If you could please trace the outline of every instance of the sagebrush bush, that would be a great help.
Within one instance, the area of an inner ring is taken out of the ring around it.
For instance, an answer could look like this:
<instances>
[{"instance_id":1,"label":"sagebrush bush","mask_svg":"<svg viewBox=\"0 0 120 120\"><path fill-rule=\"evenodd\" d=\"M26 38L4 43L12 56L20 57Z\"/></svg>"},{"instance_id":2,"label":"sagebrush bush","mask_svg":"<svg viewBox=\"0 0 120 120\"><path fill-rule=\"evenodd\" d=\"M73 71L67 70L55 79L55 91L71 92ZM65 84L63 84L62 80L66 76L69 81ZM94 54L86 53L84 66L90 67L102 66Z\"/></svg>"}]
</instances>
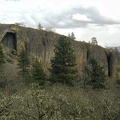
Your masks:
<instances>
[{"instance_id":1,"label":"sagebrush bush","mask_svg":"<svg viewBox=\"0 0 120 120\"><path fill-rule=\"evenodd\" d=\"M76 87L71 88L71 87L60 85L53 85L55 86L50 87L52 86L46 87L41 89L39 85L38 87L34 86L30 87L27 91L23 93L22 91L11 96L1 94L0 104L0 120L119 120L120 116L120 99L117 94L113 93L112 92L108 90L100 91L86 90L86 91ZM3 112L1 112L1 111L5 111Z\"/></svg>"}]
</instances>

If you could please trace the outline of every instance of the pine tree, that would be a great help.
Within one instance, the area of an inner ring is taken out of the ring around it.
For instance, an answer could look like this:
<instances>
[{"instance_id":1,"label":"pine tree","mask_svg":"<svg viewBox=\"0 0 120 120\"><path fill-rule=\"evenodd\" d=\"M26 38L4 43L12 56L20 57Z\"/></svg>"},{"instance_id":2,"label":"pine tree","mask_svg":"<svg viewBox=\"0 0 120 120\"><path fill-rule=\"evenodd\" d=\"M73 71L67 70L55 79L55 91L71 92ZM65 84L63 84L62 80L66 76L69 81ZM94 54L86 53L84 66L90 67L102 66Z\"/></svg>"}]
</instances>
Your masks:
<instances>
[{"instance_id":1,"label":"pine tree","mask_svg":"<svg viewBox=\"0 0 120 120\"><path fill-rule=\"evenodd\" d=\"M76 39L74 33L72 31L71 35L69 32L68 36L70 39L75 40Z\"/></svg>"},{"instance_id":2,"label":"pine tree","mask_svg":"<svg viewBox=\"0 0 120 120\"><path fill-rule=\"evenodd\" d=\"M19 73L21 75L22 79L27 81L29 77L29 66L30 64L29 59L25 50L26 49L22 49L22 50L19 55L18 58L18 65L20 70Z\"/></svg>"},{"instance_id":3,"label":"pine tree","mask_svg":"<svg viewBox=\"0 0 120 120\"><path fill-rule=\"evenodd\" d=\"M99 64L96 60L92 58L93 59L90 59L89 63L90 67L89 72L90 81L90 85L91 85L93 89L100 89L105 88L106 75L105 74L104 67Z\"/></svg>"},{"instance_id":4,"label":"pine tree","mask_svg":"<svg viewBox=\"0 0 120 120\"><path fill-rule=\"evenodd\" d=\"M38 26L38 30L41 30L43 28L39 22Z\"/></svg>"},{"instance_id":5,"label":"pine tree","mask_svg":"<svg viewBox=\"0 0 120 120\"><path fill-rule=\"evenodd\" d=\"M39 85L44 85L46 81L46 75L44 71L40 62L36 59L32 66L32 73L31 71L32 75L32 79L34 83L35 82L39 83Z\"/></svg>"},{"instance_id":6,"label":"pine tree","mask_svg":"<svg viewBox=\"0 0 120 120\"><path fill-rule=\"evenodd\" d=\"M71 35L71 39L75 40L76 39L74 33L72 31Z\"/></svg>"},{"instance_id":7,"label":"pine tree","mask_svg":"<svg viewBox=\"0 0 120 120\"><path fill-rule=\"evenodd\" d=\"M54 49L55 55L55 57L51 59L51 70L50 68L51 75L50 80L53 82L57 82L69 85L73 85L73 82L76 78L77 69L75 68L76 64L76 57L74 53L74 50L72 49L70 40L67 37L63 36L61 37L60 38L58 42L58 45L55 46L55 51Z\"/></svg>"},{"instance_id":8,"label":"pine tree","mask_svg":"<svg viewBox=\"0 0 120 120\"><path fill-rule=\"evenodd\" d=\"M97 41L96 37L92 37L91 39L91 43L95 45L99 44L97 42Z\"/></svg>"}]
</instances>

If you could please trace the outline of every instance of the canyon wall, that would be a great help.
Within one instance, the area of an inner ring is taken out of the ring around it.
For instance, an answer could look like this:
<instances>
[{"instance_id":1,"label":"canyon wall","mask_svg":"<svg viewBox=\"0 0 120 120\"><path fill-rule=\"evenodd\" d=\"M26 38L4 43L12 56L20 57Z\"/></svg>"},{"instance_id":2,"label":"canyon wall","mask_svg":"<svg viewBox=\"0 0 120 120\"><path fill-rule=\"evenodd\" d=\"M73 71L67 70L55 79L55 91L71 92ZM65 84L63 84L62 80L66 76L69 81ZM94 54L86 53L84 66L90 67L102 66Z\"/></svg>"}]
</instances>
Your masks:
<instances>
[{"instance_id":1,"label":"canyon wall","mask_svg":"<svg viewBox=\"0 0 120 120\"><path fill-rule=\"evenodd\" d=\"M5 51L6 55L10 55L11 54L15 59L22 49L23 48L25 48L26 49L31 61L32 61L37 57L41 62L44 68L47 72L50 67L50 61L51 59L54 55L54 45L58 43L57 42L59 39L60 35L56 33L52 32L48 32L43 30L39 30L31 28L23 27L16 25L12 24L10 25L6 25L0 24L0 41L2 42L4 49L4 53ZM116 77L120 76L120 53L111 49L107 49L100 47L102 46L95 45L88 43L72 40L71 39L72 46L75 51L75 52L77 59L77 66L79 73L80 74L84 74L84 68L90 58L95 58L99 63L105 67L106 75L110 76L111 77Z\"/></svg>"}]
</instances>

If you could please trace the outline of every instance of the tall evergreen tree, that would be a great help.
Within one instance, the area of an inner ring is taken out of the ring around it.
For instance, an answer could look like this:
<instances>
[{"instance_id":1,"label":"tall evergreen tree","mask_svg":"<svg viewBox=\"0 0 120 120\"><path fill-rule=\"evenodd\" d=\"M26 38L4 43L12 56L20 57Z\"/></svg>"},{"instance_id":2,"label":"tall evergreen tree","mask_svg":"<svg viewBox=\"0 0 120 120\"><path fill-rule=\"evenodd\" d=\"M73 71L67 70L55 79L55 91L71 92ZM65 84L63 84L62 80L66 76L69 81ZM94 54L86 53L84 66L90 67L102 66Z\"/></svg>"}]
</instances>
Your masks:
<instances>
[{"instance_id":1,"label":"tall evergreen tree","mask_svg":"<svg viewBox=\"0 0 120 120\"><path fill-rule=\"evenodd\" d=\"M70 40L67 37L63 36L61 37L60 38L58 42L58 45L55 45L55 51L54 49L55 54L54 58L51 59L51 70L50 68L51 75L50 80L53 82L57 82L69 85L73 85L73 82L76 78L77 69L75 68L76 64L76 57L74 53L74 49L73 51Z\"/></svg>"},{"instance_id":2,"label":"tall evergreen tree","mask_svg":"<svg viewBox=\"0 0 120 120\"><path fill-rule=\"evenodd\" d=\"M92 58L93 59L90 59L89 63L90 67L89 72L90 81L90 85L91 85L93 89L100 89L105 88L106 75L105 74L104 67L99 64L96 60Z\"/></svg>"},{"instance_id":3,"label":"tall evergreen tree","mask_svg":"<svg viewBox=\"0 0 120 120\"><path fill-rule=\"evenodd\" d=\"M95 45L99 44L97 42L97 41L96 37L92 37L91 39L91 43Z\"/></svg>"},{"instance_id":4,"label":"tall evergreen tree","mask_svg":"<svg viewBox=\"0 0 120 120\"><path fill-rule=\"evenodd\" d=\"M72 31L71 35L71 39L75 40L76 39L74 33Z\"/></svg>"},{"instance_id":5,"label":"tall evergreen tree","mask_svg":"<svg viewBox=\"0 0 120 120\"><path fill-rule=\"evenodd\" d=\"M38 30L41 30L43 28L39 22L38 26Z\"/></svg>"},{"instance_id":6,"label":"tall evergreen tree","mask_svg":"<svg viewBox=\"0 0 120 120\"><path fill-rule=\"evenodd\" d=\"M46 75L44 71L40 62L36 59L32 66L32 73L31 71L32 75L32 79L34 83L35 82L39 83L39 85L44 85L46 81Z\"/></svg>"},{"instance_id":7,"label":"tall evergreen tree","mask_svg":"<svg viewBox=\"0 0 120 120\"><path fill-rule=\"evenodd\" d=\"M69 32L68 36L70 39L75 40L76 39L74 33L72 31L71 34Z\"/></svg>"},{"instance_id":8,"label":"tall evergreen tree","mask_svg":"<svg viewBox=\"0 0 120 120\"><path fill-rule=\"evenodd\" d=\"M26 49L22 49L22 50L19 55L18 58L18 65L20 70L19 74L20 74L23 80L28 80L29 74L29 66L30 64L29 59L25 50Z\"/></svg>"}]
</instances>

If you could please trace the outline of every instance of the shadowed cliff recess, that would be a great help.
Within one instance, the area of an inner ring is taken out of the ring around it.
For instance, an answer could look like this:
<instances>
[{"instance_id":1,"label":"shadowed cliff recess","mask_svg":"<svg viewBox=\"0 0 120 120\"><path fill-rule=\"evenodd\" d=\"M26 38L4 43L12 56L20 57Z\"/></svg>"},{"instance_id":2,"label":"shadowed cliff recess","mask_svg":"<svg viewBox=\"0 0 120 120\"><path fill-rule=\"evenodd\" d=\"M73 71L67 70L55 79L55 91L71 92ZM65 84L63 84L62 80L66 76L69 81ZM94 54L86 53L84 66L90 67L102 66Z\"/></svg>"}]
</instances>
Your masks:
<instances>
[{"instance_id":1,"label":"shadowed cliff recess","mask_svg":"<svg viewBox=\"0 0 120 120\"><path fill-rule=\"evenodd\" d=\"M35 59L37 57L41 62L46 72L49 73L48 69L50 68L50 61L51 59L54 55L54 45L58 43L57 42L59 38L62 35L57 34L57 33L45 31L43 30L39 30L31 28L24 27L13 25L15 24L9 25L4 25L0 24L0 39L3 44L5 53L8 53L16 55L23 49L21 48L25 48L31 60L31 61ZM95 45L88 43L72 40L71 41L71 42L77 58L76 63L77 61L77 67L80 75L82 75L84 74L83 70L85 66L88 62L90 58L95 58L99 63L105 67L106 75L108 75L110 77L115 77L119 75L119 71L117 71L118 66L119 68L120 62L120 53L117 52L113 50L102 48L101 46Z\"/></svg>"},{"instance_id":2,"label":"shadowed cliff recess","mask_svg":"<svg viewBox=\"0 0 120 120\"><path fill-rule=\"evenodd\" d=\"M13 52L11 51L17 51L16 45L17 41L16 38L16 34L11 32L7 32L4 37L3 36L2 42L6 50Z\"/></svg>"}]
</instances>

